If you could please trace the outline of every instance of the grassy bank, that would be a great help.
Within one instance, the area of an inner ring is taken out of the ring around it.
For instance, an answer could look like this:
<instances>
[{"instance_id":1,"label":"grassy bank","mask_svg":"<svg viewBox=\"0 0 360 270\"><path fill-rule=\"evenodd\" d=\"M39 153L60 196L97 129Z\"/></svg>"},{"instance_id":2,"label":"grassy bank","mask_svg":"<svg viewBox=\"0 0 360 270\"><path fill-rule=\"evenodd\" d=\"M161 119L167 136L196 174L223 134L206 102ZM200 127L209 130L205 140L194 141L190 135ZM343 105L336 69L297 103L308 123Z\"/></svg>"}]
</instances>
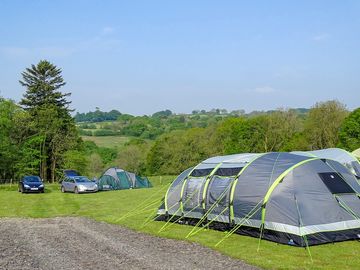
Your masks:
<instances>
[{"instance_id":1,"label":"grassy bank","mask_svg":"<svg viewBox=\"0 0 360 270\"><path fill-rule=\"evenodd\" d=\"M0 217L27 217L40 218L62 216L86 216L97 220L126 226L133 229L164 237L179 239L183 239L193 227L182 225L172 224L160 234L159 229L166 223L162 222L145 222L155 211L165 193L166 186L174 178L167 176L150 178L155 187L151 189L115 191L76 195L71 193L61 194L58 185L48 185L45 194L21 194L17 192L17 187L6 185L0 186ZM360 245L359 241L353 241L309 247L314 261L312 263L305 248L297 248L265 241L261 242L260 250L258 252L258 239L244 236L233 235L216 248L223 253L261 267L269 269L358 269L360 264ZM195 241L211 248L224 236L223 232L208 230L199 233L189 239ZM139 211L145 208L141 206L149 197L147 205L154 204L148 211ZM126 217L129 212L138 214Z\"/></svg>"}]
</instances>

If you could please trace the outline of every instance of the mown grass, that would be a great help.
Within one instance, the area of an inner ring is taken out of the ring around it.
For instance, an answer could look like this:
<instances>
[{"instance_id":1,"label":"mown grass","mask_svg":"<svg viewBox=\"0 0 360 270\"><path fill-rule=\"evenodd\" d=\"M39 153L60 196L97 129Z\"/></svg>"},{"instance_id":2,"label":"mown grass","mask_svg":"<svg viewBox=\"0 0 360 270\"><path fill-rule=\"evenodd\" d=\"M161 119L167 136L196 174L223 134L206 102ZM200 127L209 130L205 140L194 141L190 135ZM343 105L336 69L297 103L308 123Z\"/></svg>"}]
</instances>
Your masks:
<instances>
[{"instance_id":1,"label":"mown grass","mask_svg":"<svg viewBox=\"0 0 360 270\"><path fill-rule=\"evenodd\" d=\"M97 146L102 147L114 148L115 147L119 148L125 145L130 139L130 137L122 136L82 136L82 139L85 141L94 141Z\"/></svg>"},{"instance_id":2,"label":"mown grass","mask_svg":"<svg viewBox=\"0 0 360 270\"><path fill-rule=\"evenodd\" d=\"M161 233L158 232L165 222L150 221L147 225L145 221L154 214L165 192L167 185L174 178L167 176L150 178L155 188L136 190L127 190L78 195L70 193L61 194L58 185L47 185L46 194L19 194L15 185L6 185L0 186L0 217L22 217L41 218L61 216L83 216L110 223L122 225L143 232L158 236L183 240L193 227L184 225L172 224ZM233 235L216 248L213 247L225 234L219 231L207 230L199 233L189 239L233 257L241 259L251 264L268 269L359 269L360 261L360 243L356 241L350 241L332 244L310 247L313 263L304 248L299 248L278 244L263 240L258 251L258 239L237 235ZM141 212L143 205L149 205L153 204L148 211ZM127 216L129 212L134 214L131 216Z\"/></svg>"}]
</instances>

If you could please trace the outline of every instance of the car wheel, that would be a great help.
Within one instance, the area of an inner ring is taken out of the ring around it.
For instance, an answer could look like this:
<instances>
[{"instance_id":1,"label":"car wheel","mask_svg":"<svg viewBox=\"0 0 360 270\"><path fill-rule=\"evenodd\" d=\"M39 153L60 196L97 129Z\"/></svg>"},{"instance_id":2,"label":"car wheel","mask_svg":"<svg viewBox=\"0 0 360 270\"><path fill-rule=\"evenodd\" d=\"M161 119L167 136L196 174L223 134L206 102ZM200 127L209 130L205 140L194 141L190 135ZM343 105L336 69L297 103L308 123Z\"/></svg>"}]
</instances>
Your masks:
<instances>
[{"instance_id":1,"label":"car wheel","mask_svg":"<svg viewBox=\"0 0 360 270\"><path fill-rule=\"evenodd\" d=\"M65 193L65 190L63 186L61 188L61 192L64 193Z\"/></svg>"},{"instance_id":2,"label":"car wheel","mask_svg":"<svg viewBox=\"0 0 360 270\"><path fill-rule=\"evenodd\" d=\"M24 193L24 187L22 185L20 188L20 192L23 193Z\"/></svg>"},{"instance_id":3,"label":"car wheel","mask_svg":"<svg viewBox=\"0 0 360 270\"><path fill-rule=\"evenodd\" d=\"M75 187L74 192L74 193L78 194L79 192L77 187Z\"/></svg>"}]
</instances>

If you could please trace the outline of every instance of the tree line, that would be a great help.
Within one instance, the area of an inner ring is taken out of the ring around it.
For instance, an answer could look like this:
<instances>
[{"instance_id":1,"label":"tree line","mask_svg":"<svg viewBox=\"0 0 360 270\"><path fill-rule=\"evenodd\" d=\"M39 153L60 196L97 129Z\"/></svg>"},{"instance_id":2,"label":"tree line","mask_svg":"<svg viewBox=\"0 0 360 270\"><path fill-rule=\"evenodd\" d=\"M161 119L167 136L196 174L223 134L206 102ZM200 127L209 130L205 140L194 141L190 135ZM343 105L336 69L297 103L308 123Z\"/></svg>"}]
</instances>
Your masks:
<instances>
[{"instance_id":1,"label":"tree line","mask_svg":"<svg viewBox=\"0 0 360 270\"><path fill-rule=\"evenodd\" d=\"M296 111L291 109L282 109L273 111L266 114L260 114L249 116L234 116L222 118L220 120L209 123L204 127L195 127L170 130L160 135L153 140L146 140L139 136L131 140L122 148L118 152L115 159L107 164L119 167L142 174L154 175L177 174L186 169L211 156L251 152L258 152L309 150L337 147L352 151L360 147L360 108L351 112L346 109L345 105L335 100L317 103L305 114L300 114Z\"/></svg>"},{"instance_id":2,"label":"tree line","mask_svg":"<svg viewBox=\"0 0 360 270\"><path fill-rule=\"evenodd\" d=\"M57 181L61 176L62 170L68 168L76 169L88 176L99 176L107 166L116 166L142 174L155 175L176 174L210 156L249 152L291 151L298 150L312 150L333 147L339 147L352 151L360 147L360 108L351 112L346 109L345 105L335 100L315 103L310 110L302 109L281 109L268 112L245 114L241 111L228 113L223 110L207 112L197 111L190 115L177 115L168 110L161 111L149 116L134 116L114 110L106 114L97 109L94 114L87 113L87 117L98 120L97 115L105 118L116 117L116 121L102 124L102 130L112 130L133 138L122 148L113 148L98 147L95 143L81 140L80 130L90 130L97 126L89 121L76 125L76 117L71 117L70 93L64 93L59 89L66 85L60 69L45 59L36 64L26 69L21 75L20 83L25 89L23 97L18 104L11 100L0 98L0 179L17 179L26 174L40 175L44 180Z\"/></svg>"}]
</instances>

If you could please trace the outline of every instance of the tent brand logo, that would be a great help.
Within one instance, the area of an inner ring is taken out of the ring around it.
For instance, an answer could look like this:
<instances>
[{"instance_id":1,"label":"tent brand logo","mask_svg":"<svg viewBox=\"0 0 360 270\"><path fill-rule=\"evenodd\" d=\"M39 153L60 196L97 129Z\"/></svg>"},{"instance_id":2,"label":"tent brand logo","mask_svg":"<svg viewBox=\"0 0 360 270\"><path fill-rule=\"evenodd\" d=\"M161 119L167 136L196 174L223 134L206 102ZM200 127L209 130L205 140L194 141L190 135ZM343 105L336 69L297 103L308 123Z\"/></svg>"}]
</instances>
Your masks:
<instances>
[{"instance_id":1,"label":"tent brand logo","mask_svg":"<svg viewBox=\"0 0 360 270\"><path fill-rule=\"evenodd\" d=\"M294 239L290 239L288 243L290 245L295 245L294 241L292 240Z\"/></svg>"},{"instance_id":2,"label":"tent brand logo","mask_svg":"<svg viewBox=\"0 0 360 270\"><path fill-rule=\"evenodd\" d=\"M335 177L335 176L331 174L330 176L333 180Z\"/></svg>"}]
</instances>

